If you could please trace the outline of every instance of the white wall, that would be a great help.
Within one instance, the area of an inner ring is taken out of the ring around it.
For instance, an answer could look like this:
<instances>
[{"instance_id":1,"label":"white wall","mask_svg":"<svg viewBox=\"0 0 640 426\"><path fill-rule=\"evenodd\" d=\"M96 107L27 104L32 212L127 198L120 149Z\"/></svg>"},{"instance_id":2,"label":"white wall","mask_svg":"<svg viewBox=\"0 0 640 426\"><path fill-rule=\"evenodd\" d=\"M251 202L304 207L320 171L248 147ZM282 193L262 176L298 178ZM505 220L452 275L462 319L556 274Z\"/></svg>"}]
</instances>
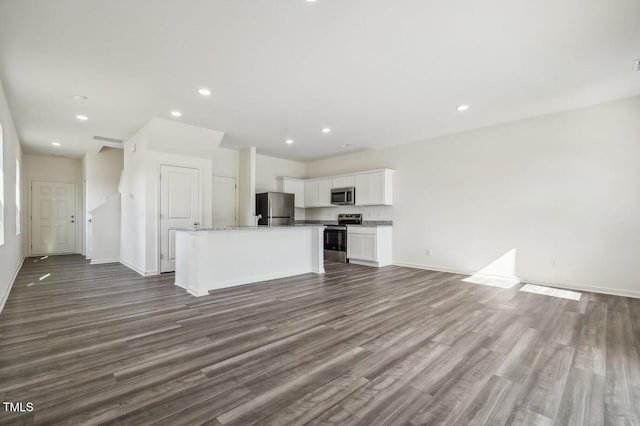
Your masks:
<instances>
[{"instance_id":1,"label":"white wall","mask_svg":"<svg viewBox=\"0 0 640 426\"><path fill-rule=\"evenodd\" d=\"M313 177L387 167L394 169L394 205L384 214L394 221L393 263L436 269L475 273L515 248L516 252L516 275L526 281L612 293L640 296L640 151L640 96L587 108L549 115L426 141L340 156L308 163L307 174Z\"/></svg>"},{"instance_id":2,"label":"white wall","mask_svg":"<svg viewBox=\"0 0 640 426\"><path fill-rule=\"evenodd\" d=\"M306 167L305 163L293 161L264 155L256 154L256 168L255 187L256 193L260 193L272 191L278 191L278 185L277 178L284 176L294 178L304 178L306 174Z\"/></svg>"},{"instance_id":3,"label":"white wall","mask_svg":"<svg viewBox=\"0 0 640 426\"><path fill-rule=\"evenodd\" d=\"M28 227L25 221L26 215L22 214L21 227L21 235L17 235L16 228L16 208L15 204L16 190L16 158L22 166L22 158L20 143L10 109L6 99L2 84L0 81L0 125L2 125L3 153L2 151L3 164L2 168L4 176L3 183L5 205L4 210L4 243L0 247L0 312L3 308L23 259L23 243L24 229ZM22 189L22 200L21 207L23 214L25 209L25 193ZM24 172L21 177L24 183Z\"/></svg>"},{"instance_id":4,"label":"white wall","mask_svg":"<svg viewBox=\"0 0 640 426\"><path fill-rule=\"evenodd\" d=\"M240 151L239 156L239 169L238 192L238 226L255 226L255 174L256 156L255 147L250 147Z\"/></svg>"},{"instance_id":5,"label":"white wall","mask_svg":"<svg viewBox=\"0 0 640 426\"><path fill-rule=\"evenodd\" d=\"M71 183L75 184L76 190L76 252L79 253L83 252L84 239L84 226L85 218L83 204L84 206L83 181L83 166L82 159L78 159L59 156L23 155L23 171L24 189L23 193L26 198L28 208L26 213L30 213L31 193L31 182L36 181ZM31 255L30 246L30 220L24 222L23 228L27 247L27 253Z\"/></svg>"},{"instance_id":6,"label":"white wall","mask_svg":"<svg viewBox=\"0 0 640 426\"><path fill-rule=\"evenodd\" d=\"M90 152L85 155L86 169L86 175L88 190L86 201L87 211L92 210L108 200L114 195L118 193L117 189L121 173L124 166L124 150L113 148L98 152Z\"/></svg>"},{"instance_id":7,"label":"white wall","mask_svg":"<svg viewBox=\"0 0 640 426\"><path fill-rule=\"evenodd\" d=\"M393 220L393 206L335 206L337 207L319 208L306 208L305 215L306 220L336 221L338 214L349 213L358 213L363 214L363 220L368 221Z\"/></svg>"},{"instance_id":8,"label":"white wall","mask_svg":"<svg viewBox=\"0 0 640 426\"><path fill-rule=\"evenodd\" d=\"M146 241L145 259L146 265L145 274L152 275L159 273L160 269L159 262L160 245L159 240L160 225L159 221L160 207L160 179L161 165L168 165L199 169L200 221L202 227L206 228L211 226L212 214L212 163L211 159L181 156L148 150L147 154L146 171L145 225L146 233L145 237Z\"/></svg>"},{"instance_id":9,"label":"white wall","mask_svg":"<svg viewBox=\"0 0 640 426\"><path fill-rule=\"evenodd\" d=\"M160 204L159 193L161 165L170 165L197 168L199 172L199 187L201 203L201 223L203 227L210 227L212 212L212 157L217 147L206 146L206 151L200 156L186 156L152 150L151 145L159 149L166 149L168 140L172 140L171 150L190 145L191 136L195 137L196 143L185 151L191 152L204 141L209 131L211 143L219 143L218 131L196 128L178 123L166 124L166 120L152 119L124 143L124 170L122 186L121 216L121 262L140 273L146 275L153 275L159 273L159 218ZM167 137L167 127L170 131Z\"/></svg>"},{"instance_id":10,"label":"white wall","mask_svg":"<svg viewBox=\"0 0 640 426\"><path fill-rule=\"evenodd\" d=\"M227 148L219 147L213 157L213 175L218 176L234 177L238 180L239 172L239 151L237 150Z\"/></svg>"},{"instance_id":11,"label":"white wall","mask_svg":"<svg viewBox=\"0 0 640 426\"><path fill-rule=\"evenodd\" d=\"M91 225L91 229L93 240L93 245L91 248L91 264L112 263L120 262L120 249L121 207L121 197L119 193L111 196L107 201L90 211L92 221Z\"/></svg>"},{"instance_id":12,"label":"white wall","mask_svg":"<svg viewBox=\"0 0 640 426\"><path fill-rule=\"evenodd\" d=\"M148 150L189 157L212 159L215 154L225 133L215 130L186 124L175 120L170 120L154 117L147 124L149 131Z\"/></svg>"},{"instance_id":13,"label":"white wall","mask_svg":"<svg viewBox=\"0 0 640 426\"><path fill-rule=\"evenodd\" d=\"M82 180L82 160L80 159L58 156L53 156L24 154L24 176L26 180L49 181L53 182L76 183Z\"/></svg>"},{"instance_id":14,"label":"white wall","mask_svg":"<svg viewBox=\"0 0 640 426\"><path fill-rule=\"evenodd\" d=\"M220 177L230 177L235 179L236 187L234 198L226 198L226 195L212 193L212 210L215 206L215 203L223 203L226 205L235 204L236 219L235 223L237 226L237 213L239 208L238 197L239 167L239 151L234 149L219 147L213 158L213 175ZM217 226L214 221L212 216L212 226Z\"/></svg>"},{"instance_id":15,"label":"white wall","mask_svg":"<svg viewBox=\"0 0 640 426\"><path fill-rule=\"evenodd\" d=\"M255 193L261 193L271 191L279 191L278 177L304 178L306 175L306 165L305 163L263 155L256 155L256 184ZM306 209L295 208L295 220L302 220L309 218L306 214Z\"/></svg>"},{"instance_id":16,"label":"white wall","mask_svg":"<svg viewBox=\"0 0 640 426\"><path fill-rule=\"evenodd\" d=\"M84 229L84 233L82 243L81 251L80 251L83 256L87 256L87 252L91 246L91 227L88 221L89 220L88 213L86 208L87 192L87 157L88 156L84 155L81 160L81 186L80 191L82 195L82 198L84 201L83 209L84 213L84 218L81 223Z\"/></svg>"},{"instance_id":17,"label":"white wall","mask_svg":"<svg viewBox=\"0 0 640 426\"><path fill-rule=\"evenodd\" d=\"M123 180L121 186L122 195L121 204L121 241L120 254L122 263L142 274L146 271L145 258L146 243L145 238L145 213L146 179L145 169L146 165L146 147L148 139L148 127L144 126L124 143L124 167Z\"/></svg>"},{"instance_id":18,"label":"white wall","mask_svg":"<svg viewBox=\"0 0 640 426\"><path fill-rule=\"evenodd\" d=\"M122 149L109 148L99 152L92 152L86 153L82 160L83 166L83 175L85 191L85 215L87 219L85 222L85 253L88 258L92 258L92 235L91 231L92 227L88 221L92 216L88 213L118 194L118 186L124 163L124 154ZM119 234L120 230L118 228L113 230Z\"/></svg>"}]
</instances>

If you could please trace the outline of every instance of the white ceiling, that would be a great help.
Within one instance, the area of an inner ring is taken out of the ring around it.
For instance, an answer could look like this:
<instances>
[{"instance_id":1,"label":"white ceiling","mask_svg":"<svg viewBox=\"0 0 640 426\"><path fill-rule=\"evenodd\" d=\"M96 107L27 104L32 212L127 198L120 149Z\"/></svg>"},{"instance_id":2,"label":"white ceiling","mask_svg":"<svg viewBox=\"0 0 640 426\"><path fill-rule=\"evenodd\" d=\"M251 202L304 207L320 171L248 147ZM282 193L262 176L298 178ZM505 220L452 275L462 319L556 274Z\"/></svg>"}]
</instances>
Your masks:
<instances>
[{"instance_id":1,"label":"white ceiling","mask_svg":"<svg viewBox=\"0 0 640 426\"><path fill-rule=\"evenodd\" d=\"M0 0L0 73L25 151L78 156L101 145L90 140L95 135L124 139L153 116L170 118L170 110L182 110L180 121L225 132L222 146L256 146L261 152L292 159L307 160L363 148L397 144L640 94L640 72L632 72L633 59L640 58L640 0L444 0L318 0L313 3L302 0ZM213 95L204 99L196 91L201 87L211 88ZM457 113L455 106L469 102L471 110ZM73 93L89 97L86 101L71 100ZM76 121L75 114L87 114L88 122ZM333 128L327 136L319 131L326 126ZM283 143L288 137L296 140L292 146ZM63 144L54 149L53 139Z\"/></svg>"}]
</instances>

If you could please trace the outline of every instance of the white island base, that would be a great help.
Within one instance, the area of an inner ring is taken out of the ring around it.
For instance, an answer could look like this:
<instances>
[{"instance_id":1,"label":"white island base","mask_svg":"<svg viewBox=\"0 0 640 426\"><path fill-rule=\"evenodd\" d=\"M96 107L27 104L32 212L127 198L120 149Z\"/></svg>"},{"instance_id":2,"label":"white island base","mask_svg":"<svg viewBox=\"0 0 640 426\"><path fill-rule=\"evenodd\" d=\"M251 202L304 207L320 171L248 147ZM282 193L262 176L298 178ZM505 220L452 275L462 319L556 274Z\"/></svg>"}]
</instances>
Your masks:
<instances>
[{"instance_id":1,"label":"white island base","mask_svg":"<svg viewBox=\"0 0 640 426\"><path fill-rule=\"evenodd\" d=\"M286 227L253 227L223 228L207 230L176 230L176 258L175 285L183 288L195 296L205 296L212 290L308 273L324 273L323 231L325 226L290 226Z\"/></svg>"}]
</instances>

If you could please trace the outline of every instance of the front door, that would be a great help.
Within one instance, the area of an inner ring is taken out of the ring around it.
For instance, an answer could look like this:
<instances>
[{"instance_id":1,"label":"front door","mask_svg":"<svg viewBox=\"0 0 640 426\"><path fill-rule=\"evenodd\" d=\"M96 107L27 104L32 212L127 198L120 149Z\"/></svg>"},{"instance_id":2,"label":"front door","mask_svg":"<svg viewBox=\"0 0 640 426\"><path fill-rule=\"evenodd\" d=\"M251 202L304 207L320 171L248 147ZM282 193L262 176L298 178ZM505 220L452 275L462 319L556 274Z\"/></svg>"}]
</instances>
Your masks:
<instances>
[{"instance_id":1,"label":"front door","mask_svg":"<svg viewBox=\"0 0 640 426\"><path fill-rule=\"evenodd\" d=\"M175 270L175 228L187 228L191 229L199 223L199 173L198 169L174 166L161 165L160 200L160 236L161 240L160 247L161 251L160 256L161 272L170 272Z\"/></svg>"},{"instance_id":2,"label":"front door","mask_svg":"<svg viewBox=\"0 0 640 426\"><path fill-rule=\"evenodd\" d=\"M32 181L31 202L32 217L31 224L31 254L44 255L72 253L76 252L76 193L75 184L71 183L41 182Z\"/></svg>"}]
</instances>

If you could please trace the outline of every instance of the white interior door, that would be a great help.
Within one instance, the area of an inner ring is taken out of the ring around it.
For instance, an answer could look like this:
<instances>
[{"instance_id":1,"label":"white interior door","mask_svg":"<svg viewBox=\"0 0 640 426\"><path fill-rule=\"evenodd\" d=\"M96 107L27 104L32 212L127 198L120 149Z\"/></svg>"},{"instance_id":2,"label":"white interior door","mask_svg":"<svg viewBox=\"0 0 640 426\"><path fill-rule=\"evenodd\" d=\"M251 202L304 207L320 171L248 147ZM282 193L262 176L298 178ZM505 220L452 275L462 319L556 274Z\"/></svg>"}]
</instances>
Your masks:
<instances>
[{"instance_id":1,"label":"white interior door","mask_svg":"<svg viewBox=\"0 0 640 426\"><path fill-rule=\"evenodd\" d=\"M160 234L161 240L160 247L161 251L160 256L161 272L170 272L175 270L175 228L192 228L200 222L199 184L199 169L173 166L161 165L160 198Z\"/></svg>"},{"instance_id":2,"label":"white interior door","mask_svg":"<svg viewBox=\"0 0 640 426\"><path fill-rule=\"evenodd\" d=\"M32 185L31 198L31 254L44 255L70 253L76 252L76 191L74 183L37 182L33 181Z\"/></svg>"},{"instance_id":3,"label":"white interior door","mask_svg":"<svg viewBox=\"0 0 640 426\"><path fill-rule=\"evenodd\" d=\"M213 176L213 226L236 226L236 181L235 177Z\"/></svg>"}]
</instances>

